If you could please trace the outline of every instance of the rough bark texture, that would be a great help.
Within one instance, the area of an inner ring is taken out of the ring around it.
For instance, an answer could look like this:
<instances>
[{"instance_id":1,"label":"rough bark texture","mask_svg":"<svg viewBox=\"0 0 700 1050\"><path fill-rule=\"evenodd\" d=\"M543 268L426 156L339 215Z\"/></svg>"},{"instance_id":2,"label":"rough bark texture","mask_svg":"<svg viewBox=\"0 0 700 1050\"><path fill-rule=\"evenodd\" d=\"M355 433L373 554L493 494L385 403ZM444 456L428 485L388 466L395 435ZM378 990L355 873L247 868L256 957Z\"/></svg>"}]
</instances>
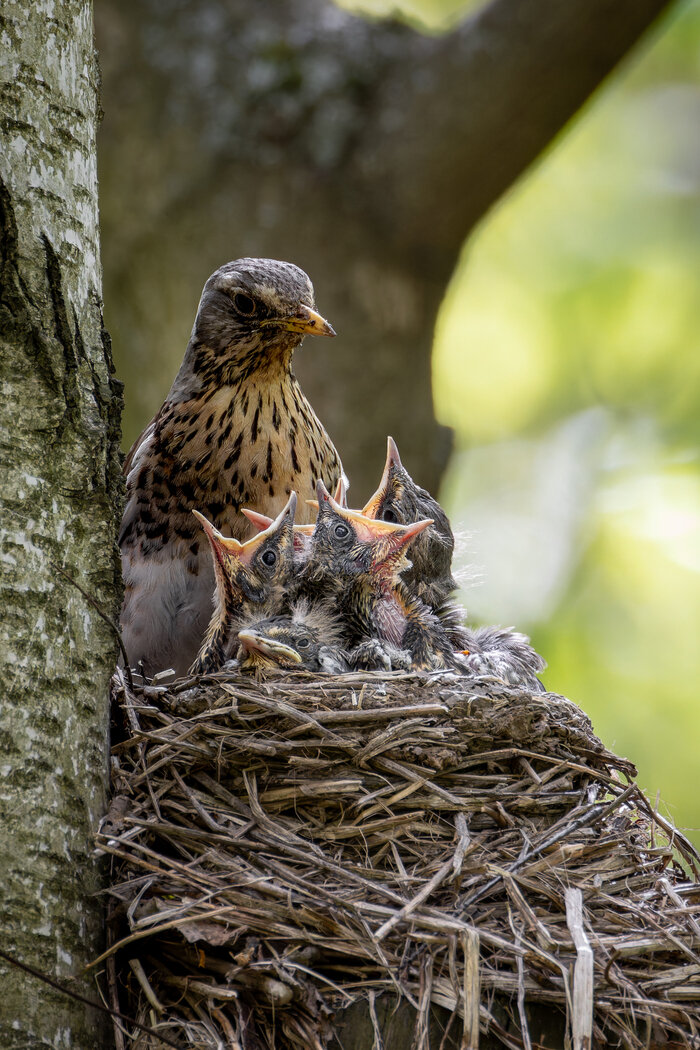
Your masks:
<instances>
[{"instance_id":1,"label":"rough bark texture","mask_svg":"<svg viewBox=\"0 0 700 1050\"><path fill-rule=\"evenodd\" d=\"M435 317L464 239L476 222L548 144L667 3L658 0L496 0L454 32L431 38L403 25L362 20L322 0L269 0L264 4L186 0L174 7L151 0L106 0L98 9L98 41L102 54L106 119L101 140L106 297L118 357L128 378L126 431L134 437L161 402L184 350L203 281L218 264L240 255L267 255L299 262L313 278L319 307L340 333L330 347L310 343L297 358L297 374L343 456L359 504L373 491L383 463L386 433L394 435L406 464L419 481L434 490L450 449L449 435L434 422L430 378L430 354Z\"/></svg>"},{"instance_id":2,"label":"rough bark texture","mask_svg":"<svg viewBox=\"0 0 700 1050\"><path fill-rule=\"evenodd\" d=\"M108 730L107 683L116 658L114 635L82 595L56 569L63 566L110 614L116 611L120 585L114 538L121 486L118 456L120 395L113 379L109 342L102 325L95 142L97 103L91 3L87 0L45 0L41 5L4 4L0 18L2 49L9 56L0 79L0 399L2 610L0 633L0 673L3 685L0 703L0 883L3 901L3 949L61 980L77 974L101 944L101 906L94 896L99 876L91 855L93 829L103 811ZM46 1047L92 1050L102 1044L103 1018L0 962L0 1044L4 1049ZM95 988L78 979L72 986L95 997Z\"/></svg>"}]
</instances>

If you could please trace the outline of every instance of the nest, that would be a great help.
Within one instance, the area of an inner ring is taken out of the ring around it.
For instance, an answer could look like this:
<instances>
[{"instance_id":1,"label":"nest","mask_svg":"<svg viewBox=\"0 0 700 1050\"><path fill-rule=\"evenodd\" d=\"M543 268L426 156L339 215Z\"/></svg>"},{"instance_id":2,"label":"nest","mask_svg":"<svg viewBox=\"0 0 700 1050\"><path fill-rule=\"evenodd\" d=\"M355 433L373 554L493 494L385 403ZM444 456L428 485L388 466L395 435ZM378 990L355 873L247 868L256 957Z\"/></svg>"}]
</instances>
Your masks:
<instances>
[{"instance_id":1,"label":"nest","mask_svg":"<svg viewBox=\"0 0 700 1050\"><path fill-rule=\"evenodd\" d=\"M111 1005L179 1046L247 1050L372 1047L499 1047L563 1046L565 1036L577 1047L700 1047L700 892L696 854L689 842L654 809L634 781L635 766L604 748L583 712L561 696L513 691L492 679L467 679L451 674L283 674L262 680L222 673L203 679L129 689L121 676L114 680L117 709L123 716L121 737L113 748L113 802L98 837L98 848L112 858L108 951L105 955ZM165 1045L155 1034L117 1026L117 1049L152 1050ZM410 1011L410 1032L403 1041L387 1036L397 1003Z\"/></svg>"}]
</instances>

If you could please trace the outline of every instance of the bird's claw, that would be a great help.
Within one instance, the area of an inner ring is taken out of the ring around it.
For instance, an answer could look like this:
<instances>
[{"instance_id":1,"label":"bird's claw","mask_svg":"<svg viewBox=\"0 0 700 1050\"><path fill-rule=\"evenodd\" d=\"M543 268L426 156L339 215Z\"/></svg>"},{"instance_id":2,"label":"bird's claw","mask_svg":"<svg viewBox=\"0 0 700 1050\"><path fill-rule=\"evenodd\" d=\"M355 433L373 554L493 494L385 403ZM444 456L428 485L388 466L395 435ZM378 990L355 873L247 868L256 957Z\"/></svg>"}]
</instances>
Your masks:
<instances>
[{"instance_id":1,"label":"bird's claw","mask_svg":"<svg viewBox=\"0 0 700 1050\"><path fill-rule=\"evenodd\" d=\"M354 670L381 670L386 671L411 669L411 657L409 651L399 649L389 644L376 639L368 639L356 647L349 655L350 666Z\"/></svg>"}]
</instances>

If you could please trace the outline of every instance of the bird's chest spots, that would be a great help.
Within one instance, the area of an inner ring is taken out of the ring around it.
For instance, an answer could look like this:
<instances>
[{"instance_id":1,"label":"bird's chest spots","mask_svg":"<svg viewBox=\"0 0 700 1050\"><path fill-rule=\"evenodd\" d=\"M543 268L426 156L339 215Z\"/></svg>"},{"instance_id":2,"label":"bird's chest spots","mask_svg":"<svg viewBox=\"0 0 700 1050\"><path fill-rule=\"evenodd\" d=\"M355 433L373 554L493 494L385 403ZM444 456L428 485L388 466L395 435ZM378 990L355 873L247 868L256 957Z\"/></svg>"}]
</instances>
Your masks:
<instances>
[{"instance_id":1,"label":"bird's chest spots","mask_svg":"<svg viewBox=\"0 0 700 1050\"><path fill-rule=\"evenodd\" d=\"M282 509L292 489L298 492L300 502L297 519L300 523L314 521L315 512L304 503L305 499L314 497L316 478L336 473L335 452L301 392L292 387L249 385L227 401L219 396L212 400L217 410L215 452L207 471L217 476L217 482L231 489L239 503L272 515Z\"/></svg>"},{"instance_id":2,"label":"bird's chest spots","mask_svg":"<svg viewBox=\"0 0 700 1050\"><path fill-rule=\"evenodd\" d=\"M166 519L174 515L181 520L171 523L185 543L196 539L190 512L193 507L203 511L224 533L239 536L251 532L239 515L243 505L274 517L284 506L292 489L300 496L297 520L301 523L314 521L315 513L304 501L315 496L315 481L320 476L331 489L339 473L339 463L332 445L292 376L286 382L250 381L242 386L224 386L204 393L201 397L171 407L161 421L158 437L159 458L148 479L157 513Z\"/></svg>"}]
</instances>

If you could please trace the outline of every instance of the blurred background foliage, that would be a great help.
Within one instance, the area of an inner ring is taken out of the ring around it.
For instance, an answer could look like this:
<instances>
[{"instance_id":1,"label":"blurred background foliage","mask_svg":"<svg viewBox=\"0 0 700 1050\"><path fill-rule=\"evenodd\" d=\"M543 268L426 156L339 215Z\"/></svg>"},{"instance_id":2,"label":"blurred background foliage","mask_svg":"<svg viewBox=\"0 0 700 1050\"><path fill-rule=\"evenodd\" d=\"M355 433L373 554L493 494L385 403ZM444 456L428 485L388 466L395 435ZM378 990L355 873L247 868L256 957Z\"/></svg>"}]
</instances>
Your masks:
<instances>
[{"instance_id":1,"label":"blurred background foliage","mask_svg":"<svg viewBox=\"0 0 700 1050\"><path fill-rule=\"evenodd\" d=\"M700 672L700 467L698 461L700 325L700 0L679 4L608 81L533 168L469 237L439 313L432 356L437 420L455 430L455 447L440 495L459 535L458 556L463 598L472 622L512 624L529 633L549 662L546 687L569 696L587 711L604 743L637 762L643 787L700 844L700 710L696 688ZM480 5L455 0L345 0L341 6L376 18L395 13L429 32L444 31ZM119 346L130 343L107 305L120 370L128 385L136 383ZM137 388L168 388L169 376L150 374L140 361ZM127 417L127 437L132 439L146 420ZM174 368L183 346L176 341Z\"/></svg>"},{"instance_id":2,"label":"blurred background foliage","mask_svg":"<svg viewBox=\"0 0 700 1050\"><path fill-rule=\"evenodd\" d=\"M641 781L653 799L660 792L662 810L700 844L700 466L697 455L700 426L700 2L680 5L661 33L639 49L468 240L439 316L433 355L435 406L439 421L455 429L456 446L441 495L458 532L462 598L473 621L518 625L547 658L546 687L575 699L587 712L605 743L637 762ZM434 30L450 25L469 8L450 0L405 0L400 12ZM397 9L394 2L365 0L348 6L378 15Z\"/></svg>"},{"instance_id":3,"label":"blurred background foliage","mask_svg":"<svg viewBox=\"0 0 700 1050\"><path fill-rule=\"evenodd\" d=\"M700 470L698 460L700 397L700 3L682 5L663 33L619 72L537 166L491 214L467 244L439 317L433 361L438 420L455 428L457 445L442 492L446 505L463 531L461 561L465 580L462 596L473 619L518 624L548 659L547 686L580 702L607 744L638 762L641 781L653 797L660 791L666 811L700 843Z\"/></svg>"}]
</instances>

